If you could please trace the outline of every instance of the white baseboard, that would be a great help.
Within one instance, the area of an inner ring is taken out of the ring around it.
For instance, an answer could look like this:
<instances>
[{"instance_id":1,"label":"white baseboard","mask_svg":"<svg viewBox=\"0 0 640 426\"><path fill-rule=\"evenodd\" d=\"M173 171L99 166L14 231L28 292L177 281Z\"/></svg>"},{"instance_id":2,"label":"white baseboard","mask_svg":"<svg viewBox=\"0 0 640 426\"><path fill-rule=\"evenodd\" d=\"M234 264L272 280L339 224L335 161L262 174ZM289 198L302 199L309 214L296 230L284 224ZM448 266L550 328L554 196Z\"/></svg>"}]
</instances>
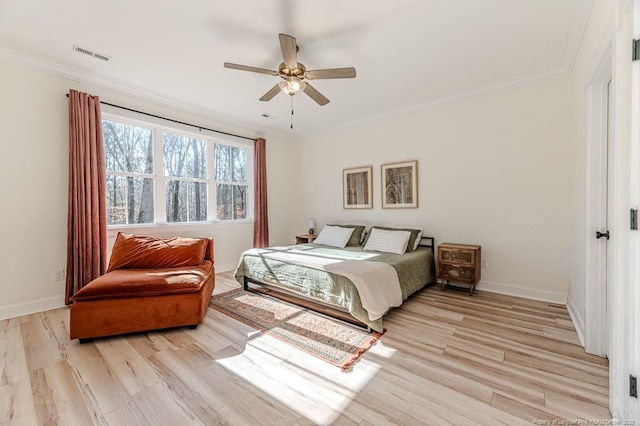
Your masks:
<instances>
[{"instance_id":1,"label":"white baseboard","mask_svg":"<svg viewBox=\"0 0 640 426\"><path fill-rule=\"evenodd\" d=\"M0 306L0 320L12 318L50 310L60 308L65 306L64 301L64 294L35 300L22 303L9 305Z\"/></svg>"},{"instance_id":2,"label":"white baseboard","mask_svg":"<svg viewBox=\"0 0 640 426\"><path fill-rule=\"evenodd\" d=\"M520 297L554 303L564 305L566 304L567 296L567 292L557 292L524 288L511 285L494 283L485 281L480 281L476 287L479 290L496 293Z\"/></svg>"},{"instance_id":3,"label":"white baseboard","mask_svg":"<svg viewBox=\"0 0 640 426\"><path fill-rule=\"evenodd\" d=\"M577 309L573 300L570 294L568 294L567 299L567 309L574 325L575 330L578 335L580 342L583 348L585 347L584 340L584 320Z\"/></svg>"},{"instance_id":4,"label":"white baseboard","mask_svg":"<svg viewBox=\"0 0 640 426\"><path fill-rule=\"evenodd\" d=\"M218 273L230 271L235 271L236 267L238 266L238 262L226 262L228 263L215 264L215 272Z\"/></svg>"}]
</instances>

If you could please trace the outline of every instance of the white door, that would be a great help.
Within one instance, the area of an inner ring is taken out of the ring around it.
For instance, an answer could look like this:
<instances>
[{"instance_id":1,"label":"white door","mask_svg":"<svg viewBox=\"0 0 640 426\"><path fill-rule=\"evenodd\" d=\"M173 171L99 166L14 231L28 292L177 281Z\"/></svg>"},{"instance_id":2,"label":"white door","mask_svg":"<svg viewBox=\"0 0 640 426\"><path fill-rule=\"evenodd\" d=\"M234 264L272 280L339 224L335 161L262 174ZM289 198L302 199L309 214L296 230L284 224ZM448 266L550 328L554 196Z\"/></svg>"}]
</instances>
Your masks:
<instances>
[{"instance_id":1,"label":"white door","mask_svg":"<svg viewBox=\"0 0 640 426\"><path fill-rule=\"evenodd\" d=\"M611 195L614 158L613 152L614 84L612 80L612 45L603 53L600 63L597 67L587 88L588 108L587 161L587 208L585 268L585 295L584 344L586 352L600 356L606 356L610 353L609 348L608 317L611 311L608 306L610 302L607 283L612 273L609 238L616 238L609 231Z\"/></svg>"},{"instance_id":2,"label":"white door","mask_svg":"<svg viewBox=\"0 0 640 426\"><path fill-rule=\"evenodd\" d=\"M604 167L606 167L606 185L603 185L605 190L604 199L604 216L603 226L607 235L606 239L602 237L604 246L602 255L604 268L603 275L604 299L603 304L604 310L602 319L606 336L604 357L610 354L611 342L611 334L609 333L610 315L611 310L610 306L611 298L609 292L609 285L612 275L612 258L609 252L609 240L611 236L609 232L610 226L610 218L612 218L612 203L609 195L613 193L612 185L613 181L612 170L613 172L613 161L614 157L611 151L614 145L613 130L613 99L612 94L613 86L611 78L607 84L607 124L606 157L603 161Z\"/></svg>"}]
</instances>

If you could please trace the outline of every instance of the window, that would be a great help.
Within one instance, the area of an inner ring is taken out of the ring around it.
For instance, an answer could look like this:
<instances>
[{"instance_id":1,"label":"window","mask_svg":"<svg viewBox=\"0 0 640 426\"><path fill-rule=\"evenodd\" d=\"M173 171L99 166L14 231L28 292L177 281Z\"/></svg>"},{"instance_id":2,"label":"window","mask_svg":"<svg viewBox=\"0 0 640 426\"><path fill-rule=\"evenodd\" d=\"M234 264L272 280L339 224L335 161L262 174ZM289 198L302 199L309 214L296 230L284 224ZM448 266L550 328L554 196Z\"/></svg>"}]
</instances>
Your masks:
<instances>
[{"instance_id":1,"label":"window","mask_svg":"<svg viewBox=\"0 0 640 426\"><path fill-rule=\"evenodd\" d=\"M246 220L251 219L251 189L252 170L248 167L252 163L253 147L187 133L182 131L105 115L103 120L106 178L107 225L126 225L164 223L179 223Z\"/></svg>"},{"instance_id":2,"label":"window","mask_svg":"<svg viewBox=\"0 0 640 426\"><path fill-rule=\"evenodd\" d=\"M217 144L215 146L215 175L217 199L217 219L222 220L247 219L247 197L248 191L247 168L247 149Z\"/></svg>"},{"instance_id":3,"label":"window","mask_svg":"<svg viewBox=\"0 0 640 426\"><path fill-rule=\"evenodd\" d=\"M163 133L163 149L164 171L166 178L166 214L167 222L180 222L203 221L207 220L207 147L205 141L167 133Z\"/></svg>"},{"instance_id":4,"label":"window","mask_svg":"<svg viewBox=\"0 0 640 426\"><path fill-rule=\"evenodd\" d=\"M106 208L108 224L133 224L152 223L154 219L154 190L153 131L149 128L138 127L133 125L103 120L103 133L105 157L106 179Z\"/></svg>"}]
</instances>

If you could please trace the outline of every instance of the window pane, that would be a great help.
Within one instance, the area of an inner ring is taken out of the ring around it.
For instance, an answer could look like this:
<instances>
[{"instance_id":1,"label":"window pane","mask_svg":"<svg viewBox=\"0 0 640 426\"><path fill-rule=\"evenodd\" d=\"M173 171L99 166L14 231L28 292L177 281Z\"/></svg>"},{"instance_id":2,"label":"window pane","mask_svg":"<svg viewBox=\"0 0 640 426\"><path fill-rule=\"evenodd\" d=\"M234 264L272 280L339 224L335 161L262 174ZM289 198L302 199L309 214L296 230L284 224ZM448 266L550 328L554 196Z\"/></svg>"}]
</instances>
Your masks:
<instances>
[{"instance_id":1,"label":"window pane","mask_svg":"<svg viewBox=\"0 0 640 426\"><path fill-rule=\"evenodd\" d=\"M217 203L217 220L229 220L233 219L233 192L232 185L218 184L216 189Z\"/></svg>"},{"instance_id":2,"label":"window pane","mask_svg":"<svg viewBox=\"0 0 640 426\"><path fill-rule=\"evenodd\" d=\"M234 219L247 219L247 191L248 187L241 185L234 185L233 190L234 212Z\"/></svg>"},{"instance_id":3,"label":"window pane","mask_svg":"<svg viewBox=\"0 0 640 426\"><path fill-rule=\"evenodd\" d=\"M225 145L215 144L215 180L220 181L231 182L231 147Z\"/></svg>"},{"instance_id":4,"label":"window pane","mask_svg":"<svg viewBox=\"0 0 640 426\"><path fill-rule=\"evenodd\" d=\"M154 219L153 184L153 179L107 175L106 178L106 202L107 224L111 225L116 224L132 224L153 223Z\"/></svg>"},{"instance_id":5,"label":"window pane","mask_svg":"<svg viewBox=\"0 0 640 426\"><path fill-rule=\"evenodd\" d=\"M245 148L232 147L233 163L233 182L247 182L247 152Z\"/></svg>"},{"instance_id":6,"label":"window pane","mask_svg":"<svg viewBox=\"0 0 640 426\"><path fill-rule=\"evenodd\" d=\"M105 168L107 171L141 173L149 174L153 174L153 132L151 129L138 127L132 125L104 120L102 121L105 157Z\"/></svg>"},{"instance_id":7,"label":"window pane","mask_svg":"<svg viewBox=\"0 0 640 426\"><path fill-rule=\"evenodd\" d=\"M205 183L179 181L177 180L167 180L166 187L166 204L167 208L166 213L168 222L182 222L207 221L207 184Z\"/></svg>"},{"instance_id":8,"label":"window pane","mask_svg":"<svg viewBox=\"0 0 640 426\"><path fill-rule=\"evenodd\" d=\"M207 179L207 157L206 142L202 140L167 133L163 133L163 140L164 171L166 176L175 177L181 177L203 179Z\"/></svg>"}]
</instances>

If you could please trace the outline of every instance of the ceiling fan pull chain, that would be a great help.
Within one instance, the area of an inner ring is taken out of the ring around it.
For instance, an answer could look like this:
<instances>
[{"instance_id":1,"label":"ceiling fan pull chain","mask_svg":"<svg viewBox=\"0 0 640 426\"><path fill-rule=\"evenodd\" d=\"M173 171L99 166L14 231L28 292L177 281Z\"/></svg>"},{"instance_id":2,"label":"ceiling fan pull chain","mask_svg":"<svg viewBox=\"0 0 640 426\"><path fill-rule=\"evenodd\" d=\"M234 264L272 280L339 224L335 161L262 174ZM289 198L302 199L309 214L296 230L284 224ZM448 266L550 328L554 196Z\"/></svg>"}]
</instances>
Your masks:
<instances>
[{"instance_id":1,"label":"ceiling fan pull chain","mask_svg":"<svg viewBox=\"0 0 640 426\"><path fill-rule=\"evenodd\" d=\"M293 117L294 113L293 106L293 95L290 95L291 101L291 115L290 128L293 129Z\"/></svg>"}]
</instances>

